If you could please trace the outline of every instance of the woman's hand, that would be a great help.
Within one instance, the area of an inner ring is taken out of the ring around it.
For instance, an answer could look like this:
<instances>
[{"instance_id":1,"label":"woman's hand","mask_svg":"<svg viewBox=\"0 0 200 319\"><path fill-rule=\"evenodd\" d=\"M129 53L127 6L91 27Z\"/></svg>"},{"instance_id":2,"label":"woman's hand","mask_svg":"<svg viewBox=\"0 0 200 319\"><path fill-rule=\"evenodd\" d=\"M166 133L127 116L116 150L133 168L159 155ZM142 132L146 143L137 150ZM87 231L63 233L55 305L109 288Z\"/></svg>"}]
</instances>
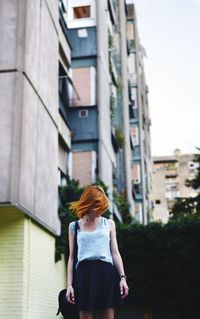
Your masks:
<instances>
[{"instance_id":1,"label":"woman's hand","mask_svg":"<svg viewBox=\"0 0 200 319\"><path fill-rule=\"evenodd\" d=\"M125 278L121 278L120 282L119 286L120 284L120 288L121 298L123 299L128 296L129 288L128 286Z\"/></svg>"},{"instance_id":2,"label":"woman's hand","mask_svg":"<svg viewBox=\"0 0 200 319\"><path fill-rule=\"evenodd\" d=\"M74 290L72 286L70 286L67 288L66 297L68 302L74 304L75 304Z\"/></svg>"}]
</instances>

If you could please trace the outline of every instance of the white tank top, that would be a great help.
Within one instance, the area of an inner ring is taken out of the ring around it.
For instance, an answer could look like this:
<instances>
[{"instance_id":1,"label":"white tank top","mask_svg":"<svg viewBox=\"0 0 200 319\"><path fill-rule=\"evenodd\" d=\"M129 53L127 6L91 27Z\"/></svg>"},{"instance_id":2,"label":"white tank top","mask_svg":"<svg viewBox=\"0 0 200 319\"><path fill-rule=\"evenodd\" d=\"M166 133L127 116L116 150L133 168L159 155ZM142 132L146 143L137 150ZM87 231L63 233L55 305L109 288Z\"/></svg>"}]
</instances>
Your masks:
<instances>
[{"instance_id":1,"label":"white tank top","mask_svg":"<svg viewBox=\"0 0 200 319\"><path fill-rule=\"evenodd\" d=\"M110 227L109 223L107 219L101 216L100 219L99 223L94 231L83 231L79 229L78 228L77 237L78 250L77 257L78 262L77 260L76 268L81 261L86 260L100 260L114 264L113 263L113 261L110 248ZM73 222L69 224L74 233L75 231L75 222Z\"/></svg>"}]
</instances>

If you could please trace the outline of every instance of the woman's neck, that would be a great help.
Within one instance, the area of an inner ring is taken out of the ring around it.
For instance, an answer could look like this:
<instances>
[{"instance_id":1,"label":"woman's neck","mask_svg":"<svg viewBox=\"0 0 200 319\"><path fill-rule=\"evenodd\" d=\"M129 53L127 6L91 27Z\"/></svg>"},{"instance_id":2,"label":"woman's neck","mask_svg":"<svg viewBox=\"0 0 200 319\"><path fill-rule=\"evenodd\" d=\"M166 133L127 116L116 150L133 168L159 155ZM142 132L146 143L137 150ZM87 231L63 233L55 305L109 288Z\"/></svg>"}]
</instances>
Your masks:
<instances>
[{"instance_id":1,"label":"woman's neck","mask_svg":"<svg viewBox=\"0 0 200 319\"><path fill-rule=\"evenodd\" d=\"M100 216L98 215L94 215L89 213L84 216L84 221L87 222L97 222L95 221L99 220Z\"/></svg>"}]
</instances>

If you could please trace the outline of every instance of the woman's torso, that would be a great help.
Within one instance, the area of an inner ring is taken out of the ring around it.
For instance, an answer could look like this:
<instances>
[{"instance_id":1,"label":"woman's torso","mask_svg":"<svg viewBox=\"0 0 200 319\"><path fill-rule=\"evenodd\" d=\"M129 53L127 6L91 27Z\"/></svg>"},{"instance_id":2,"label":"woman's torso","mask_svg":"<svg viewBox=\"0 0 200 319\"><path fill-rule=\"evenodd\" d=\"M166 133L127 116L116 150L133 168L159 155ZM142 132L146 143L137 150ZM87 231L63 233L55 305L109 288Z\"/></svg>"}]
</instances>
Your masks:
<instances>
[{"instance_id":1,"label":"woman's torso","mask_svg":"<svg viewBox=\"0 0 200 319\"><path fill-rule=\"evenodd\" d=\"M110 225L108 219L105 218L101 216L99 222L94 230L90 231L82 230L79 227L77 234L78 253L77 254L77 263L76 267L77 267L79 263L85 260L100 260L114 264L113 263L110 247ZM75 226L75 222L72 222L70 225L74 232Z\"/></svg>"}]
</instances>

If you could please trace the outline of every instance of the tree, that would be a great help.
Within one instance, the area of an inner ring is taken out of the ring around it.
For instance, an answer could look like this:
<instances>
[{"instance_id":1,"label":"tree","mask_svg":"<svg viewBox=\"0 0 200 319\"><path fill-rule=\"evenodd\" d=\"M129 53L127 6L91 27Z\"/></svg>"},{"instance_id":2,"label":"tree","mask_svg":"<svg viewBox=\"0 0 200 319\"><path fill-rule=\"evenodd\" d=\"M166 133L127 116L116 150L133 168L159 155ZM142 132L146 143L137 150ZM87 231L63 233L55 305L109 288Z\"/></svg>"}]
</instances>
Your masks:
<instances>
[{"instance_id":1,"label":"tree","mask_svg":"<svg viewBox=\"0 0 200 319\"><path fill-rule=\"evenodd\" d=\"M182 198L177 198L170 214L170 220L176 220L181 218L191 216L189 217L195 218L200 215L200 194L198 194L198 195L194 197ZM198 166L196 176L191 180L187 179L184 184L188 187L190 187L195 190L196 190L200 189L200 154L196 154L198 155L195 155L194 161L198 163ZM200 148L197 148L198 151L200 151Z\"/></svg>"},{"instance_id":2,"label":"tree","mask_svg":"<svg viewBox=\"0 0 200 319\"><path fill-rule=\"evenodd\" d=\"M61 255L64 254L66 259L67 259L68 253L68 224L73 221L77 218L69 208L68 204L79 199L82 192L83 192L83 188L79 187L79 182L73 179L71 180L67 175L67 185L65 186L60 186L58 190L59 194L59 198L60 202L58 210L58 214L61 222L61 233L59 237L57 237L56 242L56 247L55 260L58 261L61 259Z\"/></svg>"}]
</instances>

